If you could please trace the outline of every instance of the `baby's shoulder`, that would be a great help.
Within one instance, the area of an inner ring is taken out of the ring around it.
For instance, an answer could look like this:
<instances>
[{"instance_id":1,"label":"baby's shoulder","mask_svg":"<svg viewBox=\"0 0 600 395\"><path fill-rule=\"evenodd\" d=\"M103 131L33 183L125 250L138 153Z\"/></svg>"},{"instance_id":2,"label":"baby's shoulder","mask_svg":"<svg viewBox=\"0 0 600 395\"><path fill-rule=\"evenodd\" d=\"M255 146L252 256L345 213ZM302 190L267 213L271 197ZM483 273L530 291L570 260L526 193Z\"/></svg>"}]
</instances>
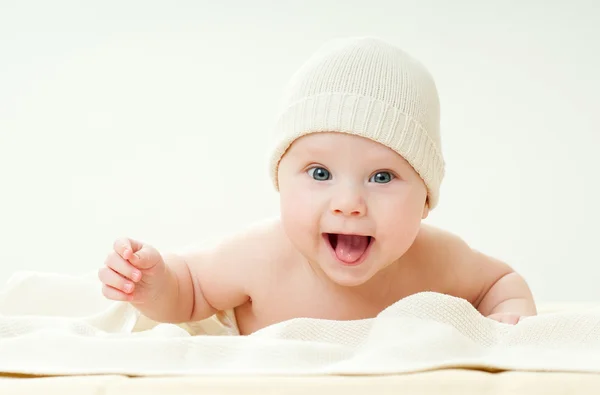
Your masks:
<instances>
[{"instance_id":1,"label":"baby's shoulder","mask_svg":"<svg viewBox=\"0 0 600 395\"><path fill-rule=\"evenodd\" d=\"M464 254L469 254L471 250L467 243L459 236L451 232L435 226L426 224L422 224L416 237L408 252L413 259L438 261L438 257L446 257L446 259L456 257L464 257Z\"/></svg>"},{"instance_id":2,"label":"baby's shoulder","mask_svg":"<svg viewBox=\"0 0 600 395\"><path fill-rule=\"evenodd\" d=\"M423 287L425 289L433 290L438 292L454 294L458 292L462 295L473 299L473 290L469 289L465 296L462 288L472 288L473 284L469 282L473 277L467 273L472 257L472 250L460 237L451 232L434 226L423 224L420 229L415 241L401 260L408 269ZM456 286L460 286L461 290L455 290Z\"/></svg>"},{"instance_id":3,"label":"baby's shoulder","mask_svg":"<svg viewBox=\"0 0 600 395\"><path fill-rule=\"evenodd\" d=\"M273 293L273 285L285 283L282 279L290 278L290 271L296 267L300 255L288 237L279 218L271 218L251 224L234 237L238 241L229 245L238 251L238 264L241 269L237 272L245 276L246 289L253 300L261 300L260 295Z\"/></svg>"},{"instance_id":4,"label":"baby's shoulder","mask_svg":"<svg viewBox=\"0 0 600 395\"><path fill-rule=\"evenodd\" d=\"M474 303L478 301L482 293L498 278L510 268L503 262L472 248L463 238L449 231L432 226L424 224L408 253L424 277L428 277L431 282L436 284L443 292L464 298Z\"/></svg>"},{"instance_id":5,"label":"baby's shoulder","mask_svg":"<svg viewBox=\"0 0 600 395\"><path fill-rule=\"evenodd\" d=\"M227 244L230 248L234 248L241 254L240 258L243 260L245 265L249 264L255 268L267 265L280 265L280 261L285 261L296 251L284 230L280 219L276 217L258 221L247 226L230 238Z\"/></svg>"},{"instance_id":6,"label":"baby's shoulder","mask_svg":"<svg viewBox=\"0 0 600 395\"><path fill-rule=\"evenodd\" d=\"M278 218L269 218L243 226L222 236L218 239L205 244L202 248L187 254L186 258L191 261L200 261L209 262L210 266L223 268L229 270L234 270L239 273L254 273L272 262L278 261L287 254L290 249L289 242Z\"/></svg>"}]
</instances>

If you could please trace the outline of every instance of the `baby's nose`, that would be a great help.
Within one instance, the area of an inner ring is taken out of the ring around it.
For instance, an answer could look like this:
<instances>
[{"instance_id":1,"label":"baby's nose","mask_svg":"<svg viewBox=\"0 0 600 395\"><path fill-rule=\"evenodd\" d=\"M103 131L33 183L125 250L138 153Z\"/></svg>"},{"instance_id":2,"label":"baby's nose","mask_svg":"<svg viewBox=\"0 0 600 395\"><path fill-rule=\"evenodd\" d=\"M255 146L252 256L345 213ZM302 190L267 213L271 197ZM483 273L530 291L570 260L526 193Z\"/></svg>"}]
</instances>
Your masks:
<instances>
[{"instance_id":1,"label":"baby's nose","mask_svg":"<svg viewBox=\"0 0 600 395\"><path fill-rule=\"evenodd\" d=\"M349 187L348 189L341 191L332 199L331 208L332 213L336 215L340 215L358 217L365 215L367 210L364 198L358 191L349 190Z\"/></svg>"}]
</instances>

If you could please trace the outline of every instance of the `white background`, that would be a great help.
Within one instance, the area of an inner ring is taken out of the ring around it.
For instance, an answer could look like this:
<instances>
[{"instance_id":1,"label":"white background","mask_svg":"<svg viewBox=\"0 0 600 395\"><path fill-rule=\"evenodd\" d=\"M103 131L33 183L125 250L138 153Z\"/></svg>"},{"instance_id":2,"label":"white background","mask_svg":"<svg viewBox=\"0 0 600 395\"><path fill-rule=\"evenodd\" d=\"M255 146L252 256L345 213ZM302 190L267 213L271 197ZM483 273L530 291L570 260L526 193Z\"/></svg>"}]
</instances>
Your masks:
<instances>
[{"instance_id":1,"label":"white background","mask_svg":"<svg viewBox=\"0 0 600 395\"><path fill-rule=\"evenodd\" d=\"M123 235L145 240L162 250L176 249L210 240L278 212L278 202L267 175L266 149L280 91L295 69L324 41L340 36L369 35L392 41L422 61L435 77L441 97L443 149L448 164L440 204L427 221L463 236L473 247L507 261L527 278L539 302L600 300L598 238L600 190L598 186L600 127L597 114L600 101L600 6L592 0L550 1L243 1L231 1L114 1L92 2L1 1L0 10L0 284L20 269L74 274L98 270L116 237Z\"/></svg>"}]
</instances>

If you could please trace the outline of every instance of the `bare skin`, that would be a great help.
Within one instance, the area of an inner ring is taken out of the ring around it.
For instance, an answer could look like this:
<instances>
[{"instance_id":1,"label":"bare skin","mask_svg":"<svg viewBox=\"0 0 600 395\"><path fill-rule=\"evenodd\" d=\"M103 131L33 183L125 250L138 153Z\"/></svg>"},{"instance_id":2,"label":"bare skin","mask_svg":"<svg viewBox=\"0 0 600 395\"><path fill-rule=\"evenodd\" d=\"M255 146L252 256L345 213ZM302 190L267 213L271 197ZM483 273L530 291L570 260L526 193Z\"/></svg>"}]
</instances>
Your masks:
<instances>
[{"instance_id":1,"label":"bare skin","mask_svg":"<svg viewBox=\"0 0 600 395\"><path fill-rule=\"evenodd\" d=\"M536 314L535 304L527 283L507 264L472 249L456 235L420 222L428 213L425 188L419 177L399 155L376 143L354 136L322 135L299 139L290 149L280 166L281 218L255 225L224 240L213 248L182 255L162 255L151 246L128 238L118 239L99 274L105 297L130 302L145 315L157 321L177 323L201 320L221 311L234 309L240 333L246 335L272 324L299 317L348 320L374 317L384 309L404 297L423 291L432 291L451 295L468 300L483 316L514 325L522 317ZM345 233L349 231L372 236L372 244L363 262L355 266L346 265L337 260L323 233ZM322 174L333 174L327 178L315 176L315 167Z\"/></svg>"}]
</instances>

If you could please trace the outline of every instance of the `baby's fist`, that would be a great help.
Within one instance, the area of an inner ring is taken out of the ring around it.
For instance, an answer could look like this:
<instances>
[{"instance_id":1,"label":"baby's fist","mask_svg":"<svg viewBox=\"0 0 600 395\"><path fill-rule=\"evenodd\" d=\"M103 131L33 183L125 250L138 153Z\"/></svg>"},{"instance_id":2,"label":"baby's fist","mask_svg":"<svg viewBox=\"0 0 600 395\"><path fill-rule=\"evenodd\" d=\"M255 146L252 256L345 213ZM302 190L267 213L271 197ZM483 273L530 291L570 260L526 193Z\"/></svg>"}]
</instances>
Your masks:
<instances>
[{"instance_id":1,"label":"baby's fist","mask_svg":"<svg viewBox=\"0 0 600 395\"><path fill-rule=\"evenodd\" d=\"M164 262L159 252L150 246L129 238L122 238L115 241L113 247L113 252L109 254L105 261L105 266L99 270L98 276L103 285L103 295L109 299L123 301L143 301L156 282L156 275L164 272Z\"/></svg>"}]
</instances>

